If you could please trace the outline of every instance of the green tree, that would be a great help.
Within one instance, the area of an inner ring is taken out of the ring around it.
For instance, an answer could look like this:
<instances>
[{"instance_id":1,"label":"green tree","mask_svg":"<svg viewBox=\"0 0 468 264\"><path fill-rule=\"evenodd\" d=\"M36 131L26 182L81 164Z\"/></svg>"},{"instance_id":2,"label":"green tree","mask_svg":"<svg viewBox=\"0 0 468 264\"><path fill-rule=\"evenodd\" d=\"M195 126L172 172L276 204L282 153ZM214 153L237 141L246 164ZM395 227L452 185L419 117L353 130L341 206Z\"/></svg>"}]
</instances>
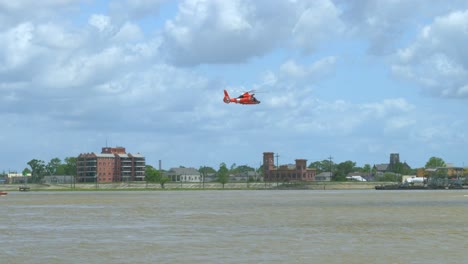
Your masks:
<instances>
[{"instance_id":1,"label":"green tree","mask_svg":"<svg viewBox=\"0 0 468 264\"><path fill-rule=\"evenodd\" d=\"M442 178L448 177L448 170L444 168L441 168L436 171L436 176Z\"/></svg>"},{"instance_id":2,"label":"green tree","mask_svg":"<svg viewBox=\"0 0 468 264\"><path fill-rule=\"evenodd\" d=\"M24 170L23 168L22 175L25 176L32 173L32 172L29 168L25 168Z\"/></svg>"},{"instance_id":3,"label":"green tree","mask_svg":"<svg viewBox=\"0 0 468 264\"><path fill-rule=\"evenodd\" d=\"M64 160L65 163L60 163L57 167L57 171L56 169L55 175L67 175L75 177L77 173L76 170L76 162L77 158L75 157L66 157Z\"/></svg>"},{"instance_id":4,"label":"green tree","mask_svg":"<svg viewBox=\"0 0 468 264\"><path fill-rule=\"evenodd\" d=\"M324 160L320 161L317 161L310 163L309 168L314 168L316 169L316 173L318 174L322 172L327 172L334 171L334 165L332 161L328 160Z\"/></svg>"},{"instance_id":5,"label":"green tree","mask_svg":"<svg viewBox=\"0 0 468 264\"><path fill-rule=\"evenodd\" d=\"M236 169L237 167L236 163L233 163L230 168L229 171L232 173L236 173Z\"/></svg>"},{"instance_id":6,"label":"green tree","mask_svg":"<svg viewBox=\"0 0 468 264\"><path fill-rule=\"evenodd\" d=\"M201 173L206 173L204 174L212 173L216 173L216 170L211 167L203 166L201 166L198 171Z\"/></svg>"},{"instance_id":7,"label":"green tree","mask_svg":"<svg viewBox=\"0 0 468 264\"><path fill-rule=\"evenodd\" d=\"M332 180L335 181L346 181L346 174L345 174L341 171L336 171L333 176Z\"/></svg>"},{"instance_id":8,"label":"green tree","mask_svg":"<svg viewBox=\"0 0 468 264\"><path fill-rule=\"evenodd\" d=\"M261 179L262 179L264 175L263 164L261 165L256 169L255 168L256 174L256 181L261 181Z\"/></svg>"},{"instance_id":9,"label":"green tree","mask_svg":"<svg viewBox=\"0 0 468 264\"><path fill-rule=\"evenodd\" d=\"M404 168L403 163L399 162L398 162L394 164L393 164L391 169L392 169L391 171L398 174L402 174L402 172Z\"/></svg>"},{"instance_id":10,"label":"green tree","mask_svg":"<svg viewBox=\"0 0 468 264\"><path fill-rule=\"evenodd\" d=\"M148 185L148 182L155 183L160 183L162 189L166 188L165 187L165 183L170 179L168 177L164 176L161 172L150 165L146 165L145 172L145 180Z\"/></svg>"},{"instance_id":11,"label":"green tree","mask_svg":"<svg viewBox=\"0 0 468 264\"><path fill-rule=\"evenodd\" d=\"M372 168L371 168L370 164L365 164L363 168L362 167L362 172L366 174L366 175L370 175L371 173Z\"/></svg>"},{"instance_id":12,"label":"green tree","mask_svg":"<svg viewBox=\"0 0 468 264\"><path fill-rule=\"evenodd\" d=\"M227 168L225 163L221 163L219 169L217 173L217 177L218 181L222 184L223 188L223 190L225 185L228 181L229 177L229 172L228 168Z\"/></svg>"},{"instance_id":13,"label":"green tree","mask_svg":"<svg viewBox=\"0 0 468 264\"><path fill-rule=\"evenodd\" d=\"M59 164L55 173L55 175L66 175L65 172L65 167L66 165L62 163L63 164Z\"/></svg>"},{"instance_id":14,"label":"green tree","mask_svg":"<svg viewBox=\"0 0 468 264\"><path fill-rule=\"evenodd\" d=\"M146 165L145 172L145 180L147 184L150 183L154 183L158 182L160 175L159 171L154 168L150 165Z\"/></svg>"},{"instance_id":15,"label":"green tree","mask_svg":"<svg viewBox=\"0 0 468 264\"><path fill-rule=\"evenodd\" d=\"M64 173L65 175L69 175L76 176L77 174L77 168L76 164L77 162L77 158L75 157L67 157L64 159L65 163Z\"/></svg>"},{"instance_id":16,"label":"green tree","mask_svg":"<svg viewBox=\"0 0 468 264\"><path fill-rule=\"evenodd\" d=\"M240 165L242 166L238 166L236 169L237 173L241 173L251 171L255 171L255 169L247 165Z\"/></svg>"},{"instance_id":17,"label":"green tree","mask_svg":"<svg viewBox=\"0 0 468 264\"><path fill-rule=\"evenodd\" d=\"M33 159L27 163L31 168L32 181L36 183L40 182L46 173L46 170L44 161L35 159Z\"/></svg>"},{"instance_id":18,"label":"green tree","mask_svg":"<svg viewBox=\"0 0 468 264\"><path fill-rule=\"evenodd\" d=\"M356 163L348 160L348 161L343 162L338 164L336 167L336 171L334 180L337 181L345 181L346 179L346 175L347 175L355 170L355 167Z\"/></svg>"},{"instance_id":19,"label":"green tree","mask_svg":"<svg viewBox=\"0 0 468 264\"><path fill-rule=\"evenodd\" d=\"M211 167L203 166L201 166L198 171L201 175L201 180L203 183L203 187L208 174L216 174L216 170Z\"/></svg>"},{"instance_id":20,"label":"green tree","mask_svg":"<svg viewBox=\"0 0 468 264\"><path fill-rule=\"evenodd\" d=\"M446 165L443 159L438 157L431 157L425 165L425 168L433 168L442 167L446 167Z\"/></svg>"},{"instance_id":21,"label":"green tree","mask_svg":"<svg viewBox=\"0 0 468 264\"><path fill-rule=\"evenodd\" d=\"M58 158L54 158L49 161L49 162L45 167L46 171L48 175L57 175L57 171L59 167L61 164L61 160Z\"/></svg>"}]
</instances>

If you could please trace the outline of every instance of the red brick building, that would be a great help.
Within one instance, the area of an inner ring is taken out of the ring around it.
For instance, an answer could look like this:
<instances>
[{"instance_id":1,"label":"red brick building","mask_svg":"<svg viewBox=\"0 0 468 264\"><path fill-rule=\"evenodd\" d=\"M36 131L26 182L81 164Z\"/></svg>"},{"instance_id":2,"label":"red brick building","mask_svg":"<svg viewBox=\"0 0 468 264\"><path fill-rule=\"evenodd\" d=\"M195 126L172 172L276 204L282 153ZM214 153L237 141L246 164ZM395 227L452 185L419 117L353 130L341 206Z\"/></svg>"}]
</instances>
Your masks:
<instances>
[{"instance_id":1,"label":"red brick building","mask_svg":"<svg viewBox=\"0 0 468 264\"><path fill-rule=\"evenodd\" d=\"M105 146L100 154L90 153L83 153L78 156L77 161L77 182L99 182L104 183L109 182L132 181L140 181L144 180L145 174L145 157L140 154L127 154L124 147L119 147L111 148Z\"/></svg>"},{"instance_id":2,"label":"red brick building","mask_svg":"<svg viewBox=\"0 0 468 264\"><path fill-rule=\"evenodd\" d=\"M264 180L267 181L314 181L316 170L307 168L307 159L295 159L295 165L288 165L274 166L274 157L275 157L273 152L263 152L263 160Z\"/></svg>"}]
</instances>

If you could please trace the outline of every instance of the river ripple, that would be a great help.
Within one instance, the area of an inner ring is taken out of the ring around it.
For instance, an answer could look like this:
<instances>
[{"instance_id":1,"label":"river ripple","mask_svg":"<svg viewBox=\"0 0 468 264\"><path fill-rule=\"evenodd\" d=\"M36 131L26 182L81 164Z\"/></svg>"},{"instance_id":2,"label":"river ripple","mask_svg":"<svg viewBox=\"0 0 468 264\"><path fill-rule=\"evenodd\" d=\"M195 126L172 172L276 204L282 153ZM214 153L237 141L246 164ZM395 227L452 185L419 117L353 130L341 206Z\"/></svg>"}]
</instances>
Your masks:
<instances>
[{"instance_id":1,"label":"river ripple","mask_svg":"<svg viewBox=\"0 0 468 264\"><path fill-rule=\"evenodd\" d=\"M466 251L468 247L468 190L454 191L375 191L371 190L351 191L287 191L257 190L233 191L207 190L203 191L146 191L84 192L34 192L24 193L14 192L0 198L1 213L0 218L0 263L228 263L447 263L468 263Z\"/></svg>"}]
</instances>

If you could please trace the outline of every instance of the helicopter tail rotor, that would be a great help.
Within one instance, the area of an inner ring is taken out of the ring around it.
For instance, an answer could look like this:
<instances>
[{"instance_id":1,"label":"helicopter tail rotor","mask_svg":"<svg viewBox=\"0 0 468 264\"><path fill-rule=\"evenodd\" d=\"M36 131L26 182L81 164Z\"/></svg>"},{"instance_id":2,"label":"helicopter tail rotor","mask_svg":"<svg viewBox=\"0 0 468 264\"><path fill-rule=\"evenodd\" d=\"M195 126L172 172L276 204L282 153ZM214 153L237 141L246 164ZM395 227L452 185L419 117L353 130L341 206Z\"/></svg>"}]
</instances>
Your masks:
<instances>
[{"instance_id":1,"label":"helicopter tail rotor","mask_svg":"<svg viewBox=\"0 0 468 264\"><path fill-rule=\"evenodd\" d=\"M224 92L224 97L223 101L227 104L231 103L230 102L230 98L228 93L225 89Z\"/></svg>"}]
</instances>

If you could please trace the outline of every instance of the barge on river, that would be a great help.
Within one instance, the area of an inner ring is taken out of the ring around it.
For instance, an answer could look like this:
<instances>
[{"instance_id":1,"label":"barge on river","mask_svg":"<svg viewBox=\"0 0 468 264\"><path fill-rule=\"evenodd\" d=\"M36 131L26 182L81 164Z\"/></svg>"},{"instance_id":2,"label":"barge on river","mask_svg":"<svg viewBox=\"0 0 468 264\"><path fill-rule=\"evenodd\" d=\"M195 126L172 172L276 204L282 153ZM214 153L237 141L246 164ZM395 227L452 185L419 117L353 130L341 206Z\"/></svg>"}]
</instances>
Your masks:
<instances>
[{"instance_id":1,"label":"barge on river","mask_svg":"<svg viewBox=\"0 0 468 264\"><path fill-rule=\"evenodd\" d=\"M375 186L376 191L377 190L425 190L446 189L464 189L464 186L460 185L449 185L445 186L431 185L417 185L397 184L392 184L390 185L381 185Z\"/></svg>"}]
</instances>

